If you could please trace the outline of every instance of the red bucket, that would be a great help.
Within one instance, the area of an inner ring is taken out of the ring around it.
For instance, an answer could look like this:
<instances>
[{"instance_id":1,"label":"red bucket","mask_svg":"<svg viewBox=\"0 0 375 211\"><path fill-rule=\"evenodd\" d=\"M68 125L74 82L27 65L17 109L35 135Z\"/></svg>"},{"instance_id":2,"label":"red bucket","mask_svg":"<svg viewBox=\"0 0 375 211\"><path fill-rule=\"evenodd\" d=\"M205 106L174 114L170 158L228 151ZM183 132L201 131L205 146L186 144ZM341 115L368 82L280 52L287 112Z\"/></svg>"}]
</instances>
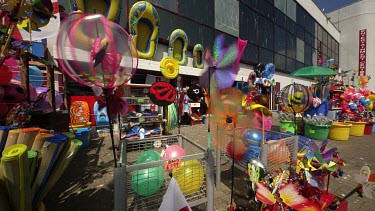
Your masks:
<instances>
[{"instance_id":1,"label":"red bucket","mask_svg":"<svg viewBox=\"0 0 375 211\"><path fill-rule=\"evenodd\" d=\"M365 125L364 134L367 135L371 135L372 133L373 123L368 123Z\"/></svg>"}]
</instances>

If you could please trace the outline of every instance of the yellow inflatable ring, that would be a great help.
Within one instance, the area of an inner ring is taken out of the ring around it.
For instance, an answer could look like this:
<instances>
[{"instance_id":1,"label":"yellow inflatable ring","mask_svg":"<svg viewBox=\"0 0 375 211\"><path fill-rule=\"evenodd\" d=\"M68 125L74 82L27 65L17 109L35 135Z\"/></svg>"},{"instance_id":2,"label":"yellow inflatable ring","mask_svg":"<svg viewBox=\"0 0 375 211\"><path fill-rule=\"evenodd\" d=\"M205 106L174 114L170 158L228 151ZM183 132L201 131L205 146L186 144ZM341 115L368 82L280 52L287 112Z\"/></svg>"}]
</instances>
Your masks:
<instances>
[{"instance_id":1,"label":"yellow inflatable ring","mask_svg":"<svg viewBox=\"0 0 375 211\"><path fill-rule=\"evenodd\" d=\"M169 79L173 79L177 77L179 73L179 66L176 61L176 60L170 57L164 57L160 62L160 70L165 78Z\"/></svg>"},{"instance_id":2,"label":"yellow inflatable ring","mask_svg":"<svg viewBox=\"0 0 375 211\"><path fill-rule=\"evenodd\" d=\"M75 1L68 1L71 9L76 11L79 10L85 12L83 13L92 14L100 14L104 15L107 19L111 21L117 22L119 21L120 7L120 0L102 0L98 1L88 0L77 0Z\"/></svg>"},{"instance_id":3,"label":"yellow inflatable ring","mask_svg":"<svg viewBox=\"0 0 375 211\"><path fill-rule=\"evenodd\" d=\"M204 68L203 55L204 51L204 47L200 44L196 44L194 47L193 52L193 67L202 69Z\"/></svg>"},{"instance_id":4,"label":"yellow inflatable ring","mask_svg":"<svg viewBox=\"0 0 375 211\"><path fill-rule=\"evenodd\" d=\"M171 34L168 39L169 39L169 45L168 52L168 56L174 58L180 66L181 65L185 65L187 60L186 54L188 43L188 39L186 33L181 29L175 29Z\"/></svg>"},{"instance_id":5,"label":"yellow inflatable ring","mask_svg":"<svg viewBox=\"0 0 375 211\"><path fill-rule=\"evenodd\" d=\"M154 56L158 41L159 31L159 17L157 12L155 8L149 3L145 1L139 1L133 5L129 13L129 24L130 34L132 37L135 45L132 49L133 52L138 51L138 58L152 60Z\"/></svg>"}]
</instances>

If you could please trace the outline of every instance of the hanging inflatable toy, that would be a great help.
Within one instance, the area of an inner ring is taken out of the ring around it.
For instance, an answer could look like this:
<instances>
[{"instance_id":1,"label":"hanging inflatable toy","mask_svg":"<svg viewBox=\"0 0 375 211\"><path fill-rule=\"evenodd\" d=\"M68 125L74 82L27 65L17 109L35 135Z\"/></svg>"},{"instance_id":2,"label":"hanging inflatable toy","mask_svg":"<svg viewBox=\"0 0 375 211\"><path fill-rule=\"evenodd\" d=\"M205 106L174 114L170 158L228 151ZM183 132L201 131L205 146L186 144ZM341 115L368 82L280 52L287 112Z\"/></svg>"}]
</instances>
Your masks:
<instances>
[{"instance_id":1,"label":"hanging inflatable toy","mask_svg":"<svg viewBox=\"0 0 375 211\"><path fill-rule=\"evenodd\" d=\"M204 51L204 47L200 44L196 44L194 47L193 52L193 67L202 69L204 68L203 55Z\"/></svg>"},{"instance_id":2,"label":"hanging inflatable toy","mask_svg":"<svg viewBox=\"0 0 375 211\"><path fill-rule=\"evenodd\" d=\"M138 57L144 59L152 60L154 56L157 46L159 34L159 16L155 8L149 3L145 1L139 1L133 5L129 13L129 23L130 33L133 39L136 48L132 48L133 52L138 51Z\"/></svg>"},{"instance_id":3,"label":"hanging inflatable toy","mask_svg":"<svg viewBox=\"0 0 375 211\"><path fill-rule=\"evenodd\" d=\"M160 62L160 70L164 77L168 79L173 79L177 77L179 73L179 66L176 61L176 60L170 57L164 57Z\"/></svg>"},{"instance_id":4,"label":"hanging inflatable toy","mask_svg":"<svg viewBox=\"0 0 375 211\"><path fill-rule=\"evenodd\" d=\"M174 58L180 66L181 65L185 65L185 64L187 60L186 54L188 43L188 38L185 32L181 29L177 29L173 31L168 39L169 39L168 56Z\"/></svg>"},{"instance_id":5,"label":"hanging inflatable toy","mask_svg":"<svg viewBox=\"0 0 375 211\"><path fill-rule=\"evenodd\" d=\"M104 15L107 19L111 21L118 22L119 20L120 9L120 5L121 1L119 0L95 0L97 1L89 0L70 0L69 2L71 10L75 11L79 10L87 14L100 14Z\"/></svg>"},{"instance_id":6,"label":"hanging inflatable toy","mask_svg":"<svg viewBox=\"0 0 375 211\"><path fill-rule=\"evenodd\" d=\"M166 106L174 102L175 99L177 94L173 86L166 82L156 82L151 86L149 90L149 94L151 101L155 104L159 106Z\"/></svg>"}]
</instances>

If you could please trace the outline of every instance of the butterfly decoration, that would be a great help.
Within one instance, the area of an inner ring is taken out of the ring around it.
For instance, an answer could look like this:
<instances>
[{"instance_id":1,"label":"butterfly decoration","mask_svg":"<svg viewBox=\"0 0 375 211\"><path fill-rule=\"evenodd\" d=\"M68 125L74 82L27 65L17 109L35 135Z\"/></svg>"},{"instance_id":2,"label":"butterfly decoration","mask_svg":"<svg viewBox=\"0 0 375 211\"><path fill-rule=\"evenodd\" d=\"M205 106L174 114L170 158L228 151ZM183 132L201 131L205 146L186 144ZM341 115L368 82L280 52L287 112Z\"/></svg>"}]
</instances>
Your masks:
<instances>
[{"instance_id":1,"label":"butterfly decoration","mask_svg":"<svg viewBox=\"0 0 375 211\"><path fill-rule=\"evenodd\" d=\"M300 194L296 185L292 183L289 183L279 188L276 186L272 193L263 183L257 182L256 185L257 188L256 193L256 198L260 201L268 205L273 206L277 204L283 208L284 204L289 207L295 210L299 211L301 210L318 211L322 210L312 201L311 201Z\"/></svg>"},{"instance_id":2,"label":"butterfly decoration","mask_svg":"<svg viewBox=\"0 0 375 211\"><path fill-rule=\"evenodd\" d=\"M355 179L362 187L362 195L368 198L372 199L372 192L374 192L375 188L375 174L371 174L370 168L367 166L363 166L360 170L360 174L356 174L354 175Z\"/></svg>"},{"instance_id":3,"label":"butterfly decoration","mask_svg":"<svg viewBox=\"0 0 375 211\"><path fill-rule=\"evenodd\" d=\"M204 55L204 59L207 63L209 67L205 71L200 78L200 83L202 87L206 89L210 86L210 92L215 92L222 89L227 88L232 86L238 73L240 59L244 51L247 44L247 40L241 40L239 37L237 42L232 44L228 47L224 47L224 42L225 38L224 35L218 35L214 42L213 52L212 53L208 50L206 50Z\"/></svg>"}]
</instances>

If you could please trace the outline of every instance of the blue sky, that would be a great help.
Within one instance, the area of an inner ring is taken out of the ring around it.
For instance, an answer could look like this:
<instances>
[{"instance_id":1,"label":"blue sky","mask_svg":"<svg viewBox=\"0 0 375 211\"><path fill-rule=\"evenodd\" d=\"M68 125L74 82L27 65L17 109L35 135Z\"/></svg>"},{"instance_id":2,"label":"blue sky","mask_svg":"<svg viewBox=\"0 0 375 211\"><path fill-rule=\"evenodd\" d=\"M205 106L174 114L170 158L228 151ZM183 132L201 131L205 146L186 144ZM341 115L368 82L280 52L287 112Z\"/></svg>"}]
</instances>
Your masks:
<instances>
[{"instance_id":1,"label":"blue sky","mask_svg":"<svg viewBox=\"0 0 375 211\"><path fill-rule=\"evenodd\" d=\"M332 11L347 5L351 3L358 1L356 0L314 0L317 5L322 9L324 8L325 13L328 13Z\"/></svg>"}]
</instances>

